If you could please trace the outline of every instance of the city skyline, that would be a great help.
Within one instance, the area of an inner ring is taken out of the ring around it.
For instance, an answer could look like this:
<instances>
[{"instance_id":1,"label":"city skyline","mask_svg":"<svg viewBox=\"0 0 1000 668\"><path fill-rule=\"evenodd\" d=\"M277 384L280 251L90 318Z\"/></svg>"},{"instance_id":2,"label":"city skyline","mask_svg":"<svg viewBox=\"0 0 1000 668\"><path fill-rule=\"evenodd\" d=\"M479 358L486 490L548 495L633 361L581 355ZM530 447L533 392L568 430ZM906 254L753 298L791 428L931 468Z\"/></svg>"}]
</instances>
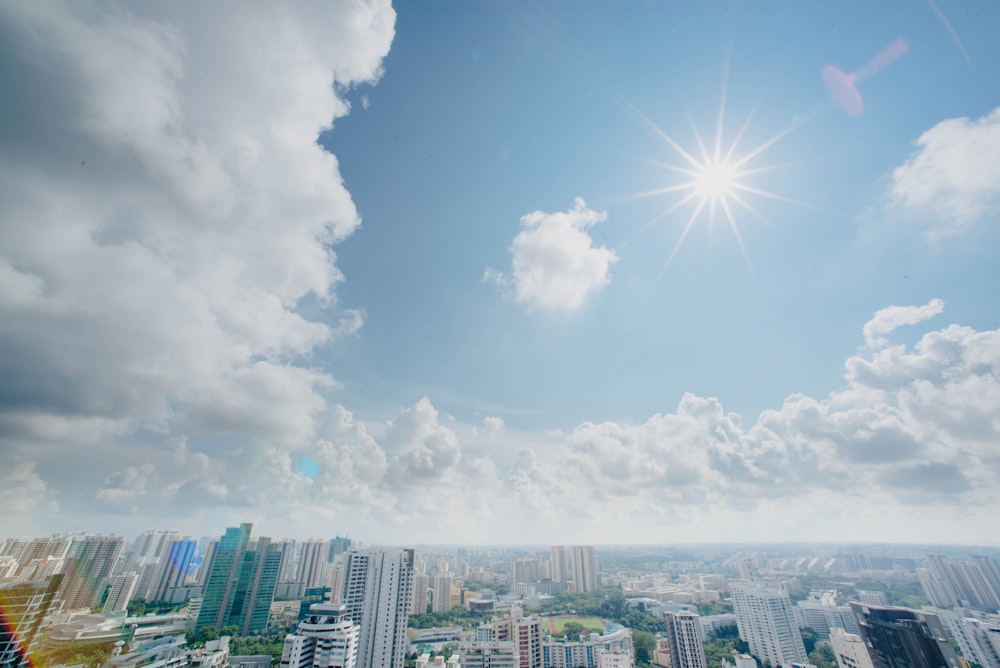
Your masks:
<instances>
[{"instance_id":1,"label":"city skyline","mask_svg":"<svg viewBox=\"0 0 1000 668\"><path fill-rule=\"evenodd\" d=\"M898 11L859 0L809 8L797 2L610 5L593 2L446 3L436 9L377 0L340 5L252 3L236 15L212 4L0 2L0 76L7 102L0 110L0 506L0 536L107 531L131 537L157 526L200 538L247 521L267 536L344 535L375 545L551 545L803 543L1000 544L988 531L1000 509L1000 299L1000 227L1000 100L996 96L1000 4L973 0L962 9L919 2Z\"/></svg>"}]
</instances>

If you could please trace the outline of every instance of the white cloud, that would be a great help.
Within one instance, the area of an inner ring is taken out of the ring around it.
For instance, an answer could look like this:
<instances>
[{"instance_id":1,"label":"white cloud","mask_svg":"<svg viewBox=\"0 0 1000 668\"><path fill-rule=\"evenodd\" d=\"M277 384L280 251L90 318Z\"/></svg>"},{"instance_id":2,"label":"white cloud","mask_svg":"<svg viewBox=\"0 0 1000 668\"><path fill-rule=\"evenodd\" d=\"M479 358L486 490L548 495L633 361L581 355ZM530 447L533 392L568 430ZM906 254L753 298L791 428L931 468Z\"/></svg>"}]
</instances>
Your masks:
<instances>
[{"instance_id":1,"label":"white cloud","mask_svg":"<svg viewBox=\"0 0 1000 668\"><path fill-rule=\"evenodd\" d=\"M503 430L505 425L504 421L501 417L495 416L488 416L483 418L483 425L487 432L495 434Z\"/></svg>"},{"instance_id":2,"label":"white cloud","mask_svg":"<svg viewBox=\"0 0 1000 668\"><path fill-rule=\"evenodd\" d=\"M917 149L903 164L894 170L890 190L891 203L905 209L912 215L925 218L932 227L932 236L943 236L957 233L983 219L986 214L997 211L1000 204L1000 107L978 119L959 118L942 121L921 135L916 142Z\"/></svg>"},{"instance_id":3,"label":"white cloud","mask_svg":"<svg viewBox=\"0 0 1000 668\"><path fill-rule=\"evenodd\" d=\"M317 137L350 108L337 91L377 79L393 36L394 13L388 1L287 6L258 1L233 12L216 5L121 4L87 5L43 1L0 5L5 37L2 56L20 75L9 81L3 121L14 137L0 159L0 294L0 447L25 453L61 438L65 448L90 441L97 461L115 440L146 429L160 435L227 435L247 438L249 453L272 443L286 448L316 439L319 416L328 409L324 392L336 385L327 372L310 368L309 355L321 343L359 331L364 315L356 309L338 309L335 290L342 279L332 247L358 227L359 217L341 179L336 158L319 147ZM103 501L151 493L152 481L141 460L103 470L119 471L99 493ZM308 320L295 307L309 295L334 312L334 326ZM232 485L205 487L215 497L236 494ZM202 443L209 457L223 447L219 440ZM55 475L56 463L38 463L39 474ZM133 455L157 459L157 453L135 445Z\"/></svg>"},{"instance_id":4,"label":"white cloud","mask_svg":"<svg viewBox=\"0 0 1000 668\"><path fill-rule=\"evenodd\" d=\"M887 334L904 325L914 325L940 314L944 308L944 302L936 298L921 306L892 306L879 310L863 329L866 341L870 345L876 345L885 341L881 336Z\"/></svg>"},{"instance_id":5,"label":"white cloud","mask_svg":"<svg viewBox=\"0 0 1000 668\"><path fill-rule=\"evenodd\" d=\"M514 300L525 305L529 310L574 311L582 307L588 298L610 282L609 267L619 259L613 251L603 246L595 247L586 229L607 219L606 213L588 208L583 198L577 198L572 209L551 214L540 211L531 212L521 218L522 231L514 238L510 251L512 255L512 270L509 276L492 269L486 269L484 280L505 287L512 287Z\"/></svg>"}]
</instances>

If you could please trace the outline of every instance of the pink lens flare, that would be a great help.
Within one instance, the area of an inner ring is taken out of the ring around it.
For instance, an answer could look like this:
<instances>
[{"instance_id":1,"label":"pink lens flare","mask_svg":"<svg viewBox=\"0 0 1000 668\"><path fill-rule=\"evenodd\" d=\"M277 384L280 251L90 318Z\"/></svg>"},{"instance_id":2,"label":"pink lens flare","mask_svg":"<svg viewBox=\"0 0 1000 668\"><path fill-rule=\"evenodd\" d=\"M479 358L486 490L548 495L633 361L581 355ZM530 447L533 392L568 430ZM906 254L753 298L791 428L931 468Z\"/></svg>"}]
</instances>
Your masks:
<instances>
[{"instance_id":1,"label":"pink lens flare","mask_svg":"<svg viewBox=\"0 0 1000 668\"><path fill-rule=\"evenodd\" d=\"M826 65L822 71L821 76L830 98L833 103L851 116L860 116L863 112L863 99L857 88L858 83L874 75L907 53L910 49L903 38L898 38L881 50L856 72L849 74L830 64Z\"/></svg>"},{"instance_id":2,"label":"pink lens flare","mask_svg":"<svg viewBox=\"0 0 1000 668\"><path fill-rule=\"evenodd\" d=\"M907 53L909 50L907 43L901 38L897 38L895 41L880 51L855 73L857 80L861 81L870 77L877 73Z\"/></svg>"},{"instance_id":3,"label":"pink lens flare","mask_svg":"<svg viewBox=\"0 0 1000 668\"><path fill-rule=\"evenodd\" d=\"M856 88L856 75L846 73L832 65L826 65L822 72L822 77L831 101L848 114L852 116L860 116L863 112L863 100Z\"/></svg>"}]
</instances>

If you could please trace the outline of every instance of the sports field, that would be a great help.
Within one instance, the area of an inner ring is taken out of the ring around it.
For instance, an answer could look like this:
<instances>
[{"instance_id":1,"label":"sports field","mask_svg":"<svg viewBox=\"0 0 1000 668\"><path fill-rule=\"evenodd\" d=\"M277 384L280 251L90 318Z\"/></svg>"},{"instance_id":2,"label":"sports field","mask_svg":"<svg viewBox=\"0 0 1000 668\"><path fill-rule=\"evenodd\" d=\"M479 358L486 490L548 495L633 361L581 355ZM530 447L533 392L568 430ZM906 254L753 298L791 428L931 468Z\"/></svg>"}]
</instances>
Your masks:
<instances>
[{"instance_id":1,"label":"sports field","mask_svg":"<svg viewBox=\"0 0 1000 668\"><path fill-rule=\"evenodd\" d=\"M563 615L548 618L544 621L548 623L548 632L553 635L561 635L567 623L574 622L584 627L586 631L604 632L605 628L605 624L602 619L595 617L578 616L568 615Z\"/></svg>"}]
</instances>

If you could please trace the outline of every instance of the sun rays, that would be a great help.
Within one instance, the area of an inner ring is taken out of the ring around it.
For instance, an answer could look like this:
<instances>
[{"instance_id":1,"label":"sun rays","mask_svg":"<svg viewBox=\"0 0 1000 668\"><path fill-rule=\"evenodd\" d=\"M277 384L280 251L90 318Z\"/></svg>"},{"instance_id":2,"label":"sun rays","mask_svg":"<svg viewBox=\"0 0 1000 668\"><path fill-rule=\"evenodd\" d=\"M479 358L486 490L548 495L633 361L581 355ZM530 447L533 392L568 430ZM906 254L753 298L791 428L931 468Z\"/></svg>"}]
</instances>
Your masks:
<instances>
[{"instance_id":1,"label":"sun rays","mask_svg":"<svg viewBox=\"0 0 1000 668\"><path fill-rule=\"evenodd\" d=\"M752 116L748 117L728 146L723 142L725 107L725 90L723 92L714 139L711 146L707 145L697 125L691 122L696 146L689 151L633 106L632 111L662 140L674 151L680 162L649 161L654 165L679 176L680 180L667 186L636 194L631 197L651 197L676 194L679 198L653 219L650 224L663 220L675 212L686 208L690 211L679 237L665 264L665 268L670 264L699 220L707 220L710 232L719 218L724 219L748 264L750 260L737 219L736 213L742 210L761 220L765 219L748 200L748 196L757 196L797 204L803 203L752 185L752 176L775 169L775 165L755 166L755 162L762 153L800 126L804 121L800 120L744 154L739 153L739 145L747 130Z\"/></svg>"}]
</instances>

